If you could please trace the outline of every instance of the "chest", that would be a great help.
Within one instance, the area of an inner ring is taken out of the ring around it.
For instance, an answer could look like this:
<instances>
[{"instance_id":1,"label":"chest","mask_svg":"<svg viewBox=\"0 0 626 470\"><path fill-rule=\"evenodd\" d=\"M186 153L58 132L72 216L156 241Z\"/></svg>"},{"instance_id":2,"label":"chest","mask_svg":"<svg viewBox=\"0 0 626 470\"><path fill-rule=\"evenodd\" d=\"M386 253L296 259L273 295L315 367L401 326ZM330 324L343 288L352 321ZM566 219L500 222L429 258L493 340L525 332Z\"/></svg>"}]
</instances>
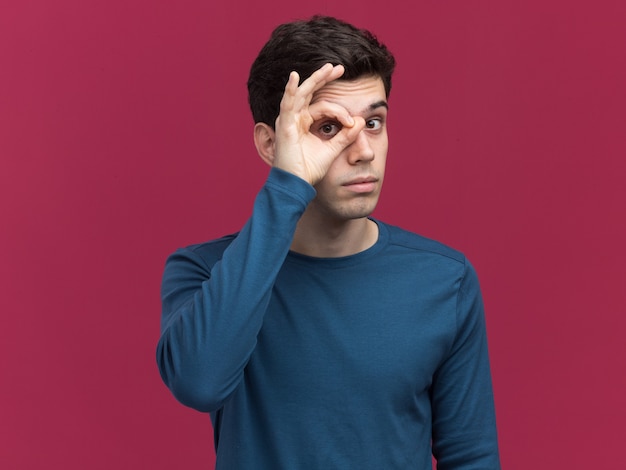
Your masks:
<instances>
[{"instance_id":1,"label":"chest","mask_svg":"<svg viewBox=\"0 0 626 470\"><path fill-rule=\"evenodd\" d=\"M305 397L314 390L316 395L339 396L343 393L354 394L354 390L367 390L370 395L392 400L403 400L427 392L436 368L445 356L456 332L456 284L449 279L438 279L431 272L427 275L414 268L408 273L402 269L383 272L376 269L304 270L287 266L277 279L252 362L267 376Z\"/></svg>"}]
</instances>

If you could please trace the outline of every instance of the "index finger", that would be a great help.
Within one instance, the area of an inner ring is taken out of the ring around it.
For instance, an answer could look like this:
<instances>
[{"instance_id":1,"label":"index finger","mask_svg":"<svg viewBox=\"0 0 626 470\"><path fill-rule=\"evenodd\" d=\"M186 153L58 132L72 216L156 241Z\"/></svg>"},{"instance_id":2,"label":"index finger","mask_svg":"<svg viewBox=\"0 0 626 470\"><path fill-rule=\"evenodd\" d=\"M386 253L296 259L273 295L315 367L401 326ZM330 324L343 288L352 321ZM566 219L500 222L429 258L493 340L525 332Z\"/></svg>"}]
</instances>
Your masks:
<instances>
[{"instance_id":1,"label":"index finger","mask_svg":"<svg viewBox=\"0 0 626 470\"><path fill-rule=\"evenodd\" d=\"M355 121L346 108L336 103L325 101L318 101L309 106L309 113L313 121L313 124L319 124L325 121L335 121L343 127L354 127Z\"/></svg>"}]
</instances>

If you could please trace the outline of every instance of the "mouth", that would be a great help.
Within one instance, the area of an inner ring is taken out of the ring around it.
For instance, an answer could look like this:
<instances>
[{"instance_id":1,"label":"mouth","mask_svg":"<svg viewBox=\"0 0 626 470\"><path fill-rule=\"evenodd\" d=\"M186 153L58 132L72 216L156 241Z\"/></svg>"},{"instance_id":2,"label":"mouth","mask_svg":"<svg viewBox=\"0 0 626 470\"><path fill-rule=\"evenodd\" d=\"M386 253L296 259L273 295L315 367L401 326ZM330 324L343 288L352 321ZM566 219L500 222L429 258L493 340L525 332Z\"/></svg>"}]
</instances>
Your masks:
<instances>
[{"instance_id":1,"label":"mouth","mask_svg":"<svg viewBox=\"0 0 626 470\"><path fill-rule=\"evenodd\" d=\"M373 192L376 188L378 180L379 179L371 176L367 176L353 179L341 185L351 191L358 193L369 193Z\"/></svg>"}]
</instances>

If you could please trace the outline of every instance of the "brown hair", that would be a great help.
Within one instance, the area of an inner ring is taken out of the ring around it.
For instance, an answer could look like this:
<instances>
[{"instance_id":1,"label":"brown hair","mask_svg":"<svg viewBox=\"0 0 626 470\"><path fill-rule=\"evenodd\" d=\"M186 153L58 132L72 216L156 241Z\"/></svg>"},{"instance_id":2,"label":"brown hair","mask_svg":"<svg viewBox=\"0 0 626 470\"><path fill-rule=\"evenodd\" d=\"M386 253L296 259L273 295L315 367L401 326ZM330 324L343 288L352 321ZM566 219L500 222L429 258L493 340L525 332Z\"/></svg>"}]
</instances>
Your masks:
<instances>
[{"instance_id":1,"label":"brown hair","mask_svg":"<svg viewBox=\"0 0 626 470\"><path fill-rule=\"evenodd\" d=\"M280 25L274 31L252 65L248 81L249 103L255 123L264 122L273 128L279 113L280 103L290 72L297 71L301 82L326 63L344 66L345 72L340 79L352 80L365 76L379 76L382 80L388 98L391 88L391 79L395 66L395 59L385 46L370 32L332 17L315 16L308 20L301 20Z\"/></svg>"}]
</instances>

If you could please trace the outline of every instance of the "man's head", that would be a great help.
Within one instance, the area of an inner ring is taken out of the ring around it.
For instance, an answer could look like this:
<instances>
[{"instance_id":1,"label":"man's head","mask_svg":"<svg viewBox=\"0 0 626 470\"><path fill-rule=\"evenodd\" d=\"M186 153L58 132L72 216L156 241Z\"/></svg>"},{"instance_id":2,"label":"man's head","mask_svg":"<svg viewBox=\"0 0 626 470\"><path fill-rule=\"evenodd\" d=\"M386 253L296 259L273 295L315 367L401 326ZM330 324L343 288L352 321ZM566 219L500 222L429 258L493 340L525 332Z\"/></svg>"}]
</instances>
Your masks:
<instances>
[{"instance_id":1,"label":"man's head","mask_svg":"<svg viewBox=\"0 0 626 470\"><path fill-rule=\"evenodd\" d=\"M252 65L248 82L249 102L255 123L264 122L273 128L279 113L280 104L290 72L297 71L302 81L325 64L342 65L346 68L341 80L351 80L369 76L381 78L388 98L391 87L391 79L395 65L395 60L391 53L368 31L359 29L340 20L330 17L317 16L310 19L284 24L276 28Z\"/></svg>"}]
</instances>

